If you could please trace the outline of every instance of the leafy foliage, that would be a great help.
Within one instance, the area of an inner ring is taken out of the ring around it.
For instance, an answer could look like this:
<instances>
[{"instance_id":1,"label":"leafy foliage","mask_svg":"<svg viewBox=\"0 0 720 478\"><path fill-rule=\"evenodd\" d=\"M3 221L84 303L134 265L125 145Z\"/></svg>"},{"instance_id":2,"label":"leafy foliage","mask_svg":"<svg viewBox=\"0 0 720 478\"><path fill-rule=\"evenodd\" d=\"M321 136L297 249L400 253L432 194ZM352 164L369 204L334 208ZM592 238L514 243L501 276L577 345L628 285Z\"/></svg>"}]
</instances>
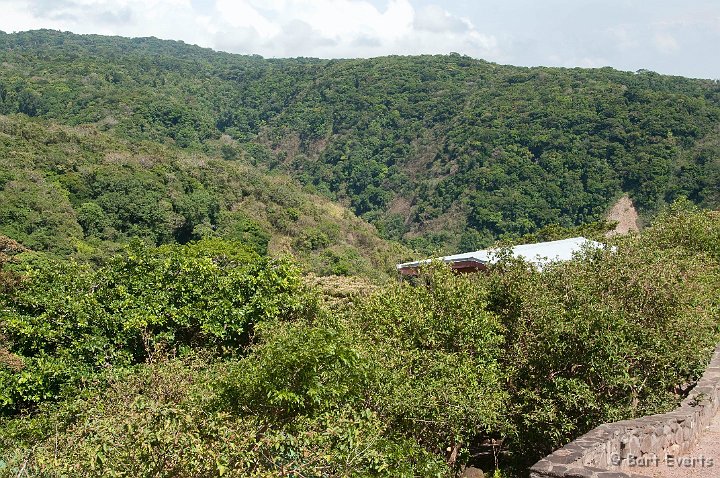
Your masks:
<instances>
[{"instance_id":1,"label":"leafy foliage","mask_svg":"<svg viewBox=\"0 0 720 478\"><path fill-rule=\"evenodd\" d=\"M0 231L39 253L44 253L56 258L71 256L81 262L101 263L136 237L156 245L188 242L204 238L217 237L240 242L260 254L291 252L309 268L321 273L333 273L326 263L328 254L343 250L354 252L355 261L345 263L347 273L383 277L390 268L391 257L402 253L402 249L379 239L371 226L329 201L303 191L287 177L268 174L236 161L230 162L209 156L190 154L149 142L122 141L100 132L95 127L69 128L16 116L0 118ZM322 240L306 245L305 236L312 230L322 231Z\"/></svg>"},{"instance_id":2,"label":"leafy foliage","mask_svg":"<svg viewBox=\"0 0 720 478\"><path fill-rule=\"evenodd\" d=\"M104 474L143 476L172 473L182 476L269 476L301 474L315 476L452 476L462 464L475 463L489 470L498 462L476 461L496 443L503 445L500 467L517 470L600 423L663 411L675 406L684 394L681 387L697 378L720 335L716 319L720 306L716 291L720 283L717 242L720 226L716 213L697 211L685 201L663 212L659 221L642 235L614 238L613 248L588 250L574 261L550 265L539 271L520 261L506 259L485 275L457 275L433 265L411 284L405 281L387 285L344 306L325 308L303 289L291 268L220 241L150 249L134 247L98 272L48 275L30 274L11 303L10 320L3 323L10 351L20 357L22 369L11 369L12 360L2 361L5 398L12 393L39 406L31 416L6 416L0 437L0 459L6 463L2 473L12 477L23 465L33 477L60 470L83 477ZM74 291L84 281L97 289L69 296L70 281Z\"/></svg>"},{"instance_id":3,"label":"leafy foliage","mask_svg":"<svg viewBox=\"0 0 720 478\"><path fill-rule=\"evenodd\" d=\"M227 159L249 158L257 164L290 172L307 186L345 204L377 226L389 238L403 240L427 251L436 248L435 236L447 230L439 245L454 250L464 235L480 247L502 236L517 237L548 225L574 226L600 219L615 198L627 191L646 217L683 195L706 207L719 207L717 130L720 119L720 87L717 82L664 76L645 71L626 73L607 68L592 70L500 66L458 55L378 58L369 60L266 59L220 53L175 42L68 34L44 30L0 36L0 114L22 113L66 124L95 124L125 139L161 141L184 149L212 151Z\"/></svg>"},{"instance_id":4,"label":"leafy foliage","mask_svg":"<svg viewBox=\"0 0 720 478\"><path fill-rule=\"evenodd\" d=\"M185 246L165 246L155 249L136 243L97 271L70 263L54 263L28 274L8 302L11 308L0 323L0 332L7 342L8 351L21 358L24 364L21 370L0 370L2 389L0 404L2 413L12 413L61 396L65 390L72 390L103 369L124 367L152 360L157 353L184 353L190 349L205 349L220 357L238 355L252 341L256 325L267 321L295 320L313 312L314 300L305 290L297 270L287 261L256 256L238 244L211 240Z\"/></svg>"},{"instance_id":5,"label":"leafy foliage","mask_svg":"<svg viewBox=\"0 0 720 478\"><path fill-rule=\"evenodd\" d=\"M450 477L469 462L496 469L498 462L482 461L502 444L501 465L519 469L599 423L672 409L701 370L719 336L720 216L695 207L718 207L720 90L716 82L599 70L506 67L454 55L357 60L271 59L225 54L156 39L125 39L40 31L0 36L0 270L0 476L427 476ZM318 280L332 296L324 302L301 274L300 265L319 274L356 275L385 279L393 258L407 251L376 236L401 240L419 250L478 248L496 240L546 240L579 233L600 237L608 227L599 221L610 203L627 191L647 219L660 210L654 225L639 235L611 238L607 247L540 270L508 258L482 275L455 275L439 265L428 268L415 280L378 285L342 278Z\"/></svg>"},{"instance_id":6,"label":"leafy foliage","mask_svg":"<svg viewBox=\"0 0 720 478\"><path fill-rule=\"evenodd\" d=\"M15 256L28 250L26 248L16 241L5 236L0 236L0 294L4 294L7 293L16 286L19 279L18 275L9 270L5 270L6 266L16 261Z\"/></svg>"},{"instance_id":7,"label":"leafy foliage","mask_svg":"<svg viewBox=\"0 0 720 478\"><path fill-rule=\"evenodd\" d=\"M24 467L31 476L57 473L75 476L96 476L139 477L171 474L182 477L268 477L297 474L311 476L446 476L444 463L411 441L393 435L392 430L370 411L357 412L349 408L302 418L291 424L271 426L264 418L236 414L218 404L218 396L214 390L215 375L223 374L224 365L197 358L162 362L110 377L105 390L81 395L28 420L32 425L17 422L4 431L0 446L7 464L0 472L4 476L16 475L27 450L32 447L32 462ZM55 429L64 431L57 441L38 441L44 434L53 434ZM102 401L97 400L97 393L102 393Z\"/></svg>"},{"instance_id":8,"label":"leafy foliage","mask_svg":"<svg viewBox=\"0 0 720 478\"><path fill-rule=\"evenodd\" d=\"M698 239L699 247L690 247L692 234L686 225L693 224L711 234L718 234L718 222L709 214L679 208L664 215L662 221L643 235L616 239L614 248L590 253L582 260L558 264L540 272L529 270L525 264L509 262L500 266L500 273L489 275L489 309L501 316L510 338L504 357L513 403L510 414L516 431L507 437L514 450L537 450L527 462L549 452L601 423L658 413L674 406L681 391L679 387L701 374L718 339L717 313L720 309L720 301L714 292L720 284L720 264L713 254L714 240Z\"/></svg>"}]
</instances>

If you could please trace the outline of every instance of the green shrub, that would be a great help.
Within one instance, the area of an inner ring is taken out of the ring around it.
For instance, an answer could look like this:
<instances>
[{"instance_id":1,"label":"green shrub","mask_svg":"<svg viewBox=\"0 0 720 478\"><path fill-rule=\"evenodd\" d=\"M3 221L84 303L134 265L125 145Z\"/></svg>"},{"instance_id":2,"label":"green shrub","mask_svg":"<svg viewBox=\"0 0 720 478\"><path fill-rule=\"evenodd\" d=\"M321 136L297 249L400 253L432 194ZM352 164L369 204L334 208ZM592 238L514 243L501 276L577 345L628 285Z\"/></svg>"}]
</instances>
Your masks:
<instances>
[{"instance_id":1,"label":"green shrub","mask_svg":"<svg viewBox=\"0 0 720 478\"><path fill-rule=\"evenodd\" d=\"M282 421L271 415L238 413L237 408L215 392L217 383L227 383L249 390L261 385L259 379L268 377L266 373L254 374L269 365L264 359L278 356L263 349L257 351L258 364L251 371L238 373L252 358L237 362L211 362L196 357L144 365L133 370L110 373L106 384L52 406L43 405L43 414L5 422L0 430L0 476L16 476L22 468L30 476L88 476L144 477L157 476L199 477L228 476L232 477L319 476L383 476L388 477L449 476L443 460L429 453L412 440L396 435L388 423L371 410L336 403L322 407L313 414L284 415ZM296 340L288 330L280 332L275 342L302 347L299 357L321 342ZM294 356L296 350L285 348L285 355ZM310 330L303 337L315 335L319 332Z\"/></svg>"},{"instance_id":2,"label":"green shrub","mask_svg":"<svg viewBox=\"0 0 720 478\"><path fill-rule=\"evenodd\" d=\"M17 476L22 466L32 476L129 476L452 476L492 439L506 448L500 462L482 464L486 472L500 464L506 477L600 423L672 409L683 396L683 386L698 377L720 335L718 326L720 271L715 242L720 226L717 213L693 211L678 203L663 214L661 220L643 234L612 239L612 248L586 251L574 261L548 265L541 272L522 261L507 258L485 274L457 275L439 264L428 268L412 281L395 282L330 311L319 308L314 295L302 287L298 273L288 262L261 258L231 243L211 240L185 246L150 248L135 245L96 273L68 263L60 270L43 269L32 272L13 294L1 327L8 347L0 350L0 381L5 414L34 407L34 413L3 418L0 428L0 476Z\"/></svg>"},{"instance_id":3,"label":"green shrub","mask_svg":"<svg viewBox=\"0 0 720 478\"><path fill-rule=\"evenodd\" d=\"M275 423L298 414L311 416L342 406L351 406L361 401L369 387L371 366L359 353L350 335L334 329L303 326L276 327L266 340L253 349L253 354L238 363L236 374L230 374L230 381L224 385L226 400L240 413L250 416L261 416Z\"/></svg>"},{"instance_id":4,"label":"green shrub","mask_svg":"<svg viewBox=\"0 0 720 478\"><path fill-rule=\"evenodd\" d=\"M9 309L0 322L0 333L8 342L8 350L23 358L25 365L21 372L0 369L0 407L3 412L10 412L60 395L65 387L76 387L102 369L141 363L153 358L156 353L180 353L192 348L205 348L220 356L238 355L252 341L256 324L268 321L293 320L312 313L315 301L303 285L297 269L287 261L259 257L239 244L212 239L185 246L148 247L136 242L123 254L117 256L106 266L96 271L70 263L60 263L30 271L9 302Z\"/></svg>"},{"instance_id":5,"label":"green shrub","mask_svg":"<svg viewBox=\"0 0 720 478\"><path fill-rule=\"evenodd\" d=\"M687 237L703 230L707 237L716 237L720 224L708 213L686 213L690 215L681 221L672 211L644 235L619 238L612 242L616 248L589 253L580 260L556 264L538 271L519 261L507 261L483 278L489 286L489 309L501 317L506 330L506 346L501 357L512 405L507 411L516 431L507 438L511 449L527 464L602 423L663 412L674 407L679 400L680 385L691 382L701 373L718 338L717 314L720 309L720 300L716 292L720 284L719 262L709 254L716 243Z\"/></svg>"},{"instance_id":6,"label":"green shrub","mask_svg":"<svg viewBox=\"0 0 720 478\"><path fill-rule=\"evenodd\" d=\"M326 232L316 228L311 228L304 230L295 242L295 246L300 250L308 251L312 251L327 247L330 243L330 238Z\"/></svg>"},{"instance_id":7,"label":"green shrub","mask_svg":"<svg viewBox=\"0 0 720 478\"><path fill-rule=\"evenodd\" d=\"M256 221L250 218L242 211L221 212L218 231L221 235L229 240L240 242L250 249L261 255L267 254L268 250L268 245L272 235Z\"/></svg>"},{"instance_id":8,"label":"green shrub","mask_svg":"<svg viewBox=\"0 0 720 478\"><path fill-rule=\"evenodd\" d=\"M377 368L375 390L369 399L379 413L400 432L420 443L429 451L442 456L450 449L447 459L453 465L460 456L467 458L469 446L477 437L505 432L507 424L505 410L509 398L505 390L503 373L498 359L504 346L502 327L497 317L486 311L487 295L483 283L470 277L455 275L444 267L434 267L420 275L418 286L401 283L390 286L359 303L351 319L351 327L357 331L359 341L367 343L367 355Z\"/></svg>"}]
</instances>

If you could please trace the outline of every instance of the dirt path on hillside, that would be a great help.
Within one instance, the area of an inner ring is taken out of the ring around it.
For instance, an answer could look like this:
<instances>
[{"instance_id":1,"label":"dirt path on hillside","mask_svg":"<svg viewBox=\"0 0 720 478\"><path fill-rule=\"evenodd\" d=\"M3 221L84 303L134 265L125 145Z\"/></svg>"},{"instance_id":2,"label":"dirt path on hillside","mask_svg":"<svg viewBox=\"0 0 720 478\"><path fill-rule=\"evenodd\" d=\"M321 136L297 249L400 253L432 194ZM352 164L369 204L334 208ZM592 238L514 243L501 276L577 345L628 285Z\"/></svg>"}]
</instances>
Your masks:
<instances>
[{"instance_id":1,"label":"dirt path on hillside","mask_svg":"<svg viewBox=\"0 0 720 478\"><path fill-rule=\"evenodd\" d=\"M628 195L624 195L617 201L608 214L607 219L609 221L617 221L617 225L614 231L612 231L607 235L622 234L626 234L629 232L635 232L639 231L639 226L638 221L639 219L637 211Z\"/></svg>"}]
</instances>

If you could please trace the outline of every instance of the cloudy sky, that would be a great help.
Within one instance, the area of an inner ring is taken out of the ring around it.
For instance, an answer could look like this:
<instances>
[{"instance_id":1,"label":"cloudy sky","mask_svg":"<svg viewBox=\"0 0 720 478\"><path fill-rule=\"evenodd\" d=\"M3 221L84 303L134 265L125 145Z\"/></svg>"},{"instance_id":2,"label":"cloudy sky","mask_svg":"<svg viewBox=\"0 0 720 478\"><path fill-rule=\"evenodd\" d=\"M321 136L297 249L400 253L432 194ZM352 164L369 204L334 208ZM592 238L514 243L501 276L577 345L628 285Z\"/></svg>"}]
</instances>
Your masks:
<instances>
[{"instance_id":1,"label":"cloudy sky","mask_svg":"<svg viewBox=\"0 0 720 478\"><path fill-rule=\"evenodd\" d=\"M308 56L325 58L378 56L382 55L456 52L505 64L597 67L608 66L633 71L644 69L693 77L720 79L720 0L453 0L442 2L435 0L0 0L0 30L9 32L40 28L49 28L82 33L113 34L127 36L153 36L165 39L174 39L229 52L258 54L268 57Z\"/></svg>"}]
</instances>

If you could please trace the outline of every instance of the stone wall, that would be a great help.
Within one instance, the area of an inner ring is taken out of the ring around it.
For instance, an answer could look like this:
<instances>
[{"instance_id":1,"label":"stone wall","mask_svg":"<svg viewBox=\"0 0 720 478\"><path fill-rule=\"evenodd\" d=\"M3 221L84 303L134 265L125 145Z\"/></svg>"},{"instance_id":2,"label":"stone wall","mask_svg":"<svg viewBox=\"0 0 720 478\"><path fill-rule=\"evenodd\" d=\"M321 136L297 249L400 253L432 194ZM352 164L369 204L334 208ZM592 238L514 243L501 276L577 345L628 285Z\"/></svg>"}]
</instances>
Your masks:
<instances>
[{"instance_id":1,"label":"stone wall","mask_svg":"<svg viewBox=\"0 0 720 478\"><path fill-rule=\"evenodd\" d=\"M696 444L700 434L710 423L718 410L720 395L720 345L718 345L706 370L687 398L672 412L601 425L538 462L530 470L530 478L617 478L644 477L643 466L651 474L650 468L668 457L676 457L687 452Z\"/></svg>"}]
</instances>

